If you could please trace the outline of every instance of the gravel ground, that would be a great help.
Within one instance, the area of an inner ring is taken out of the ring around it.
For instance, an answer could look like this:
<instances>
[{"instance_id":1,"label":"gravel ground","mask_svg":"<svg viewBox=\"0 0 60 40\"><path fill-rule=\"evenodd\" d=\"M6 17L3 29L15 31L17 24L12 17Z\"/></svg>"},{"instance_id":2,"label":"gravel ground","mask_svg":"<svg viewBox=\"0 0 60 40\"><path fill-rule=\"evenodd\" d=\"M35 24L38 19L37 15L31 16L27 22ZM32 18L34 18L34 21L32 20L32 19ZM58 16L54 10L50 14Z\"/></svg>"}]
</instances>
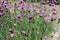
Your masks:
<instances>
[{"instance_id":1,"label":"gravel ground","mask_svg":"<svg viewBox=\"0 0 60 40\"><path fill-rule=\"evenodd\" d=\"M51 34L49 40L60 40L60 23L58 24L57 22L59 21L57 20L53 23L54 27L55 25L54 30ZM60 18L60 5L56 5L57 13L57 19Z\"/></svg>"}]
</instances>

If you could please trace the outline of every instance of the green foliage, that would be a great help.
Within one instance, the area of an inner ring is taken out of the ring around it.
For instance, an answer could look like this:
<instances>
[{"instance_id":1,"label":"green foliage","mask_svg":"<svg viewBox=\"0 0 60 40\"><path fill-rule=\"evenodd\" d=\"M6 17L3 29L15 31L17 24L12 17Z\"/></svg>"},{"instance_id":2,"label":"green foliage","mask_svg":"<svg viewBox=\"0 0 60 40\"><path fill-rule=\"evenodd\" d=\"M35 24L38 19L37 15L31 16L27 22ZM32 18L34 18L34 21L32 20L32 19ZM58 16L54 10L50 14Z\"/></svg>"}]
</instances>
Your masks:
<instances>
[{"instance_id":1,"label":"green foliage","mask_svg":"<svg viewBox=\"0 0 60 40\"><path fill-rule=\"evenodd\" d=\"M3 20L3 25L4 25L4 28L0 28L0 33L2 35L2 38L5 35L6 36L6 35L9 35L9 31L8 30L9 30L9 28L12 28L14 32L15 36L12 38L11 37L8 37L6 40L24 40L25 39L25 40L42 40L40 38L42 38L43 36L45 36L45 35L48 36L52 31L53 30L53 26L52 23L46 23L44 22L44 17L40 17L39 16L35 14L34 18L32 19L32 22L34 22L34 23L30 23L26 21L29 18L26 18L26 17L22 16L23 22L20 22L18 20L14 20L12 19L12 22L14 22L12 24L10 24L10 19L11 19L11 16L9 11L5 11L6 14L5 15L9 15L7 16L8 20L5 20L7 18L4 16L0 19ZM25 30L27 34L27 36L23 36L21 33L22 30ZM17 24L17 26L15 27L13 26L14 23L19 23L19 24ZM36 31L39 31L40 32L40 34L36 34ZM22 14L24 11L21 11ZM15 12L17 14L17 13ZM2 33L4 33L2 34ZM3 19L4 19L4 20ZM34 30L33 30L34 29Z\"/></svg>"},{"instance_id":2,"label":"green foliage","mask_svg":"<svg viewBox=\"0 0 60 40\"><path fill-rule=\"evenodd\" d=\"M60 4L60 0L57 0L57 4Z\"/></svg>"},{"instance_id":3,"label":"green foliage","mask_svg":"<svg viewBox=\"0 0 60 40\"><path fill-rule=\"evenodd\" d=\"M31 0L31 2L36 2L36 0Z\"/></svg>"}]
</instances>

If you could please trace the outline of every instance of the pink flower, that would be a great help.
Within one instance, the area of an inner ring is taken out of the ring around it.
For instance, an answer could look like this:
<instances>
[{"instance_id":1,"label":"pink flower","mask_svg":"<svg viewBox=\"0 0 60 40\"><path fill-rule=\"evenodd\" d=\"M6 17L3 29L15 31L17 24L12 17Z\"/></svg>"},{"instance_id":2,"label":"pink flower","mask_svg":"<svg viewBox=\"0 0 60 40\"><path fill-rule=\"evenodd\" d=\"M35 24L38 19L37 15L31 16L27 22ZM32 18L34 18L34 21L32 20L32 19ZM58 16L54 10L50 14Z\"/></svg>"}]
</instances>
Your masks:
<instances>
[{"instance_id":1,"label":"pink flower","mask_svg":"<svg viewBox=\"0 0 60 40\"><path fill-rule=\"evenodd\" d=\"M56 8L52 7L50 10L52 13L52 11L56 11Z\"/></svg>"},{"instance_id":2,"label":"pink flower","mask_svg":"<svg viewBox=\"0 0 60 40\"><path fill-rule=\"evenodd\" d=\"M12 33L13 33L12 29L9 29L9 32Z\"/></svg>"},{"instance_id":3,"label":"pink flower","mask_svg":"<svg viewBox=\"0 0 60 40\"><path fill-rule=\"evenodd\" d=\"M31 22L31 20L27 20L27 22Z\"/></svg>"},{"instance_id":4,"label":"pink flower","mask_svg":"<svg viewBox=\"0 0 60 40\"><path fill-rule=\"evenodd\" d=\"M24 2L24 0L19 0L19 2Z\"/></svg>"},{"instance_id":5,"label":"pink flower","mask_svg":"<svg viewBox=\"0 0 60 40\"><path fill-rule=\"evenodd\" d=\"M49 5L50 7L52 3L49 3Z\"/></svg>"},{"instance_id":6,"label":"pink flower","mask_svg":"<svg viewBox=\"0 0 60 40\"><path fill-rule=\"evenodd\" d=\"M45 36L44 35L43 40L46 40L47 36Z\"/></svg>"},{"instance_id":7,"label":"pink flower","mask_svg":"<svg viewBox=\"0 0 60 40\"><path fill-rule=\"evenodd\" d=\"M12 29L9 29L9 31L12 31Z\"/></svg>"},{"instance_id":8,"label":"pink flower","mask_svg":"<svg viewBox=\"0 0 60 40\"><path fill-rule=\"evenodd\" d=\"M46 22L50 22L50 18L49 17L45 17L44 20Z\"/></svg>"},{"instance_id":9,"label":"pink flower","mask_svg":"<svg viewBox=\"0 0 60 40\"><path fill-rule=\"evenodd\" d=\"M9 10L9 8L10 7L6 6L6 9Z\"/></svg>"},{"instance_id":10,"label":"pink flower","mask_svg":"<svg viewBox=\"0 0 60 40\"><path fill-rule=\"evenodd\" d=\"M22 14L18 14L17 17L20 17L21 15Z\"/></svg>"},{"instance_id":11,"label":"pink flower","mask_svg":"<svg viewBox=\"0 0 60 40\"><path fill-rule=\"evenodd\" d=\"M21 32L25 34L27 32L23 31Z\"/></svg>"},{"instance_id":12,"label":"pink flower","mask_svg":"<svg viewBox=\"0 0 60 40\"><path fill-rule=\"evenodd\" d=\"M26 35L26 33L23 29L22 34L25 35Z\"/></svg>"},{"instance_id":13,"label":"pink flower","mask_svg":"<svg viewBox=\"0 0 60 40\"><path fill-rule=\"evenodd\" d=\"M22 10L24 7L24 5L20 5L18 8L18 10Z\"/></svg>"},{"instance_id":14,"label":"pink flower","mask_svg":"<svg viewBox=\"0 0 60 40\"><path fill-rule=\"evenodd\" d=\"M4 13L0 12L0 16L4 15L2 14Z\"/></svg>"},{"instance_id":15,"label":"pink flower","mask_svg":"<svg viewBox=\"0 0 60 40\"><path fill-rule=\"evenodd\" d=\"M33 17L34 16L29 16L30 21Z\"/></svg>"},{"instance_id":16,"label":"pink flower","mask_svg":"<svg viewBox=\"0 0 60 40\"><path fill-rule=\"evenodd\" d=\"M12 7L15 7L15 4L13 2Z\"/></svg>"},{"instance_id":17,"label":"pink flower","mask_svg":"<svg viewBox=\"0 0 60 40\"><path fill-rule=\"evenodd\" d=\"M5 0L3 4L5 5L3 6L5 6L9 5L8 4L7 0L6 2Z\"/></svg>"},{"instance_id":18,"label":"pink flower","mask_svg":"<svg viewBox=\"0 0 60 40\"><path fill-rule=\"evenodd\" d=\"M33 8L31 7L29 8L30 12L33 12Z\"/></svg>"},{"instance_id":19,"label":"pink flower","mask_svg":"<svg viewBox=\"0 0 60 40\"><path fill-rule=\"evenodd\" d=\"M21 15L22 14L18 14L16 17L16 19L20 19Z\"/></svg>"},{"instance_id":20,"label":"pink flower","mask_svg":"<svg viewBox=\"0 0 60 40\"><path fill-rule=\"evenodd\" d=\"M2 7L0 4L0 9L1 11Z\"/></svg>"},{"instance_id":21,"label":"pink flower","mask_svg":"<svg viewBox=\"0 0 60 40\"><path fill-rule=\"evenodd\" d=\"M15 22L14 25L15 26L16 26Z\"/></svg>"},{"instance_id":22,"label":"pink flower","mask_svg":"<svg viewBox=\"0 0 60 40\"><path fill-rule=\"evenodd\" d=\"M14 37L14 33L10 33L10 37Z\"/></svg>"},{"instance_id":23,"label":"pink flower","mask_svg":"<svg viewBox=\"0 0 60 40\"><path fill-rule=\"evenodd\" d=\"M49 3L49 0L45 1L48 3Z\"/></svg>"},{"instance_id":24,"label":"pink flower","mask_svg":"<svg viewBox=\"0 0 60 40\"><path fill-rule=\"evenodd\" d=\"M53 4L52 2L52 6L55 6L54 2Z\"/></svg>"},{"instance_id":25,"label":"pink flower","mask_svg":"<svg viewBox=\"0 0 60 40\"><path fill-rule=\"evenodd\" d=\"M41 12L38 10L36 10L36 13L39 14Z\"/></svg>"},{"instance_id":26,"label":"pink flower","mask_svg":"<svg viewBox=\"0 0 60 40\"><path fill-rule=\"evenodd\" d=\"M25 12L27 9L28 11L28 7L24 7Z\"/></svg>"},{"instance_id":27,"label":"pink flower","mask_svg":"<svg viewBox=\"0 0 60 40\"><path fill-rule=\"evenodd\" d=\"M24 30L20 33L23 33L21 34L25 36L26 34L26 32Z\"/></svg>"}]
</instances>

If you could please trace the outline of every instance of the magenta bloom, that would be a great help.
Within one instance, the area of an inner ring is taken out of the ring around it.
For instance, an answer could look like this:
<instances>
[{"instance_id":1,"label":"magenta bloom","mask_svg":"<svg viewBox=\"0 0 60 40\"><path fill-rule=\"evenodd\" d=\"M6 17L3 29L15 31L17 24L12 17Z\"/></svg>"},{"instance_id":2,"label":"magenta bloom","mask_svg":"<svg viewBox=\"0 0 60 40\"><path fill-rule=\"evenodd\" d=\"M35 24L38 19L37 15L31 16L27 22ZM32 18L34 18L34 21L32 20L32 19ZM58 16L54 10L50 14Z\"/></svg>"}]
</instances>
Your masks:
<instances>
[{"instance_id":1,"label":"magenta bloom","mask_svg":"<svg viewBox=\"0 0 60 40\"><path fill-rule=\"evenodd\" d=\"M49 5L50 7L52 3L49 3Z\"/></svg>"},{"instance_id":2,"label":"magenta bloom","mask_svg":"<svg viewBox=\"0 0 60 40\"><path fill-rule=\"evenodd\" d=\"M18 10L22 10L24 7L24 5L20 5L18 8Z\"/></svg>"},{"instance_id":3,"label":"magenta bloom","mask_svg":"<svg viewBox=\"0 0 60 40\"><path fill-rule=\"evenodd\" d=\"M49 0L45 1L48 3L51 1Z\"/></svg>"},{"instance_id":4,"label":"magenta bloom","mask_svg":"<svg viewBox=\"0 0 60 40\"><path fill-rule=\"evenodd\" d=\"M40 10L36 10L36 13L39 14L40 12Z\"/></svg>"},{"instance_id":5,"label":"magenta bloom","mask_svg":"<svg viewBox=\"0 0 60 40\"><path fill-rule=\"evenodd\" d=\"M14 33L10 33L10 37L14 37Z\"/></svg>"},{"instance_id":6,"label":"magenta bloom","mask_svg":"<svg viewBox=\"0 0 60 40\"><path fill-rule=\"evenodd\" d=\"M47 3L45 2L41 3L44 5Z\"/></svg>"},{"instance_id":7,"label":"magenta bloom","mask_svg":"<svg viewBox=\"0 0 60 40\"><path fill-rule=\"evenodd\" d=\"M34 16L29 16L30 21L33 17Z\"/></svg>"},{"instance_id":8,"label":"magenta bloom","mask_svg":"<svg viewBox=\"0 0 60 40\"><path fill-rule=\"evenodd\" d=\"M17 17L20 17L21 15L22 14L18 14Z\"/></svg>"},{"instance_id":9,"label":"magenta bloom","mask_svg":"<svg viewBox=\"0 0 60 40\"><path fill-rule=\"evenodd\" d=\"M29 8L30 12L33 12L33 8L31 7Z\"/></svg>"},{"instance_id":10,"label":"magenta bloom","mask_svg":"<svg viewBox=\"0 0 60 40\"><path fill-rule=\"evenodd\" d=\"M9 29L9 32L12 33L13 33L12 29Z\"/></svg>"},{"instance_id":11,"label":"magenta bloom","mask_svg":"<svg viewBox=\"0 0 60 40\"><path fill-rule=\"evenodd\" d=\"M9 10L9 8L10 7L6 6L6 9Z\"/></svg>"},{"instance_id":12,"label":"magenta bloom","mask_svg":"<svg viewBox=\"0 0 60 40\"><path fill-rule=\"evenodd\" d=\"M21 32L23 36L26 36L26 32L24 30Z\"/></svg>"},{"instance_id":13,"label":"magenta bloom","mask_svg":"<svg viewBox=\"0 0 60 40\"><path fill-rule=\"evenodd\" d=\"M56 7L55 9L54 7L50 9L51 12L56 11Z\"/></svg>"},{"instance_id":14,"label":"magenta bloom","mask_svg":"<svg viewBox=\"0 0 60 40\"><path fill-rule=\"evenodd\" d=\"M55 4L53 3L50 5L55 6Z\"/></svg>"},{"instance_id":15,"label":"magenta bloom","mask_svg":"<svg viewBox=\"0 0 60 40\"><path fill-rule=\"evenodd\" d=\"M49 17L45 17L44 20L46 22L50 22L50 18Z\"/></svg>"},{"instance_id":16,"label":"magenta bloom","mask_svg":"<svg viewBox=\"0 0 60 40\"><path fill-rule=\"evenodd\" d=\"M12 7L15 7L15 4L13 2Z\"/></svg>"},{"instance_id":17,"label":"magenta bloom","mask_svg":"<svg viewBox=\"0 0 60 40\"><path fill-rule=\"evenodd\" d=\"M24 34L26 34L26 32L24 31L21 32Z\"/></svg>"},{"instance_id":18,"label":"magenta bloom","mask_svg":"<svg viewBox=\"0 0 60 40\"><path fill-rule=\"evenodd\" d=\"M6 6L8 5L8 2L6 1L4 1L3 5Z\"/></svg>"},{"instance_id":19,"label":"magenta bloom","mask_svg":"<svg viewBox=\"0 0 60 40\"><path fill-rule=\"evenodd\" d=\"M57 0L52 1L54 2L55 5L57 2Z\"/></svg>"},{"instance_id":20,"label":"magenta bloom","mask_svg":"<svg viewBox=\"0 0 60 40\"><path fill-rule=\"evenodd\" d=\"M19 0L19 2L24 2L24 0Z\"/></svg>"},{"instance_id":21,"label":"magenta bloom","mask_svg":"<svg viewBox=\"0 0 60 40\"><path fill-rule=\"evenodd\" d=\"M0 9L1 11L2 7L0 4Z\"/></svg>"},{"instance_id":22,"label":"magenta bloom","mask_svg":"<svg viewBox=\"0 0 60 40\"><path fill-rule=\"evenodd\" d=\"M31 20L27 20L27 22L31 22Z\"/></svg>"},{"instance_id":23,"label":"magenta bloom","mask_svg":"<svg viewBox=\"0 0 60 40\"><path fill-rule=\"evenodd\" d=\"M22 14L18 14L16 17L16 19L20 19L21 15Z\"/></svg>"},{"instance_id":24,"label":"magenta bloom","mask_svg":"<svg viewBox=\"0 0 60 40\"><path fill-rule=\"evenodd\" d=\"M0 16L4 15L2 14L4 13L0 12Z\"/></svg>"},{"instance_id":25,"label":"magenta bloom","mask_svg":"<svg viewBox=\"0 0 60 40\"><path fill-rule=\"evenodd\" d=\"M16 26L15 22L14 25L15 26Z\"/></svg>"},{"instance_id":26,"label":"magenta bloom","mask_svg":"<svg viewBox=\"0 0 60 40\"><path fill-rule=\"evenodd\" d=\"M9 31L12 31L12 29L9 29Z\"/></svg>"}]
</instances>

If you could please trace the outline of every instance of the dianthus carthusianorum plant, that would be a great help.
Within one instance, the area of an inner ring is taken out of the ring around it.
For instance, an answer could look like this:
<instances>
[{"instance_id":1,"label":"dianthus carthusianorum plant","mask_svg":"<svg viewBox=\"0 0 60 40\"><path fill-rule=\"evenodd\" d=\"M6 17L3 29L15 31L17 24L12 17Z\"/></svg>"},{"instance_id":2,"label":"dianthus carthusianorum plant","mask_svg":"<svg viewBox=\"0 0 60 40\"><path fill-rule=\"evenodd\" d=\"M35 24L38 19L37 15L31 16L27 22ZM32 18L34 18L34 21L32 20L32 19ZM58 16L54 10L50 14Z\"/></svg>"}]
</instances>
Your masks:
<instances>
[{"instance_id":1,"label":"dianthus carthusianorum plant","mask_svg":"<svg viewBox=\"0 0 60 40\"><path fill-rule=\"evenodd\" d=\"M24 0L13 1L11 0L12 1L8 0L0 0L0 40L47 40L47 36L49 36L49 35L53 30L53 24L52 23L55 19L56 21L56 10L55 6L56 2L55 1L49 2L49 0L45 1L47 2L39 3L41 2L37 3L39 2L33 3L32 4L29 0L25 2L24 1ZM48 3L51 8L50 9L46 7L46 3L47 5Z\"/></svg>"}]
</instances>

